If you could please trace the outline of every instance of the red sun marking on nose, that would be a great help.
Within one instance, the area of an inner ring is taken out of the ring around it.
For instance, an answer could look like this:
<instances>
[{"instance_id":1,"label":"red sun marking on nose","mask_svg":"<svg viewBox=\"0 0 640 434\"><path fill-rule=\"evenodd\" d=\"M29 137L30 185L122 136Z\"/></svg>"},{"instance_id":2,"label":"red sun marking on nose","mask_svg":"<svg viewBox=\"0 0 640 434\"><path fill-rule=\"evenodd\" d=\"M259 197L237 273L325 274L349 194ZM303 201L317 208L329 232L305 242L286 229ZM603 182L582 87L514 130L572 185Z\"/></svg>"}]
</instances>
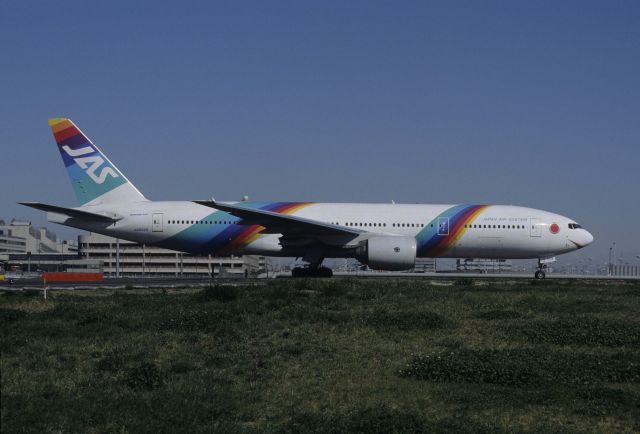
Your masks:
<instances>
[{"instance_id":1,"label":"red sun marking on nose","mask_svg":"<svg viewBox=\"0 0 640 434\"><path fill-rule=\"evenodd\" d=\"M560 228L558 224L554 223L552 223L549 228L551 233L553 234L557 234L560 230Z\"/></svg>"}]
</instances>

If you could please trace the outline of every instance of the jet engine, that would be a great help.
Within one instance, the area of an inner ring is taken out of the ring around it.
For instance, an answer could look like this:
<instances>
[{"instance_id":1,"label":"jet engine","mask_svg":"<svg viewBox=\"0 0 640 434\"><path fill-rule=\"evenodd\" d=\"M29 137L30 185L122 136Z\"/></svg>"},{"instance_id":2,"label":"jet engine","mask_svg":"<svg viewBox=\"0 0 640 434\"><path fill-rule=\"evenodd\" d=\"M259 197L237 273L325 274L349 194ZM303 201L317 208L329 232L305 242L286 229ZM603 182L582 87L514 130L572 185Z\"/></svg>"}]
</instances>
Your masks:
<instances>
[{"instance_id":1,"label":"jet engine","mask_svg":"<svg viewBox=\"0 0 640 434\"><path fill-rule=\"evenodd\" d=\"M393 271L405 270L414 268L417 248L416 240L414 237L398 236L374 236L361 243L356 252L356 256L358 260L366 264L373 269Z\"/></svg>"}]
</instances>

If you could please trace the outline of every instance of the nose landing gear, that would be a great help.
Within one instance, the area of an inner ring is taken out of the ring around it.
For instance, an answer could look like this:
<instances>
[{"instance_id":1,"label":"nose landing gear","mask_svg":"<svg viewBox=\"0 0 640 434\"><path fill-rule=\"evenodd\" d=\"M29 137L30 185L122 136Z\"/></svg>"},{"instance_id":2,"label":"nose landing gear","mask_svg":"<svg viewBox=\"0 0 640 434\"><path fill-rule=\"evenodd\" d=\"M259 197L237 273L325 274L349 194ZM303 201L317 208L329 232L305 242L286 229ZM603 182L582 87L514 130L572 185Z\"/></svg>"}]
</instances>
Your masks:
<instances>
[{"instance_id":1,"label":"nose landing gear","mask_svg":"<svg viewBox=\"0 0 640 434\"><path fill-rule=\"evenodd\" d=\"M542 262L542 259L538 259L538 267L536 272L535 273L535 279L541 280L546 278L546 273L545 271L547 267L547 263Z\"/></svg>"},{"instance_id":2,"label":"nose landing gear","mask_svg":"<svg viewBox=\"0 0 640 434\"><path fill-rule=\"evenodd\" d=\"M548 264L556 261L556 257L554 256L545 256L547 257L542 257L538 258L538 263L537 270L535 273L535 278L541 280L546 278L546 273Z\"/></svg>"}]
</instances>

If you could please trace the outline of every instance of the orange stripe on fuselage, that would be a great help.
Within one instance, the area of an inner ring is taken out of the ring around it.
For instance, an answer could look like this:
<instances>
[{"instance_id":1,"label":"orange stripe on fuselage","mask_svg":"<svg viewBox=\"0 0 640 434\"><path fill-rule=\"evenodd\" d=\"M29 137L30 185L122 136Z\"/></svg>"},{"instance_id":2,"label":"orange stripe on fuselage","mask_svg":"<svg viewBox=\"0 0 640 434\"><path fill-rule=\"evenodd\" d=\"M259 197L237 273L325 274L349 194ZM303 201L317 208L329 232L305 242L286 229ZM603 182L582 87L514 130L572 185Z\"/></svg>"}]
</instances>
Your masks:
<instances>
[{"instance_id":1,"label":"orange stripe on fuselage","mask_svg":"<svg viewBox=\"0 0 640 434\"><path fill-rule=\"evenodd\" d=\"M468 227L465 228L465 225L467 225L474 221L478 216L481 213L489 207L489 205L483 205L475 210L468 216L462 221L460 221L458 226L443 240L441 244L433 249L433 254L438 255L442 254L449 249L454 246L457 242L467 231Z\"/></svg>"},{"instance_id":2,"label":"orange stripe on fuselage","mask_svg":"<svg viewBox=\"0 0 640 434\"><path fill-rule=\"evenodd\" d=\"M249 244L257 239L264 228L262 225L252 225L231 241L228 245L223 248L223 252L231 252L241 247ZM293 214L301 209L313 204L312 202L303 202L301 203L294 203L286 206L277 211L279 214Z\"/></svg>"},{"instance_id":3,"label":"orange stripe on fuselage","mask_svg":"<svg viewBox=\"0 0 640 434\"><path fill-rule=\"evenodd\" d=\"M248 244L258 238L259 234L265 227L258 225L252 225L236 237L230 242L225 246L223 247L222 252L232 252L239 248Z\"/></svg>"},{"instance_id":4,"label":"orange stripe on fuselage","mask_svg":"<svg viewBox=\"0 0 640 434\"><path fill-rule=\"evenodd\" d=\"M305 202L301 203L296 203L288 205L280 210L278 212L282 214L291 214L296 212L312 204L311 202Z\"/></svg>"},{"instance_id":5,"label":"orange stripe on fuselage","mask_svg":"<svg viewBox=\"0 0 640 434\"><path fill-rule=\"evenodd\" d=\"M468 229L468 225L473 222L477 218L479 214L486 210L490 205L484 205L473 212L465 221L461 222L460 228L451 238L448 243L447 248L453 245L465 234ZM467 225L467 227L464 226Z\"/></svg>"}]
</instances>

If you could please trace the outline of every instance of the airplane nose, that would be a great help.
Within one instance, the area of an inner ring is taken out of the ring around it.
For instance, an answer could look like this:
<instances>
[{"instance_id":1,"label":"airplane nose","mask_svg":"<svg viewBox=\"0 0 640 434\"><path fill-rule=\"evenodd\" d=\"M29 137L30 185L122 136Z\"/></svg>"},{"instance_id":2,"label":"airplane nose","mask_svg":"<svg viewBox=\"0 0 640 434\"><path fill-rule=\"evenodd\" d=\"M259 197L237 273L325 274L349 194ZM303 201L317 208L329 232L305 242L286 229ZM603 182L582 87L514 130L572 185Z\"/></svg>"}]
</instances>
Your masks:
<instances>
[{"instance_id":1,"label":"airplane nose","mask_svg":"<svg viewBox=\"0 0 640 434\"><path fill-rule=\"evenodd\" d=\"M591 233L584 229L576 229L573 234L570 235L569 240L575 244L577 248L581 248L585 247L590 244L594 241L594 237Z\"/></svg>"},{"instance_id":2,"label":"airplane nose","mask_svg":"<svg viewBox=\"0 0 640 434\"><path fill-rule=\"evenodd\" d=\"M585 230L585 239L584 246L591 244L594 240L594 239L593 235L589 232Z\"/></svg>"}]
</instances>

